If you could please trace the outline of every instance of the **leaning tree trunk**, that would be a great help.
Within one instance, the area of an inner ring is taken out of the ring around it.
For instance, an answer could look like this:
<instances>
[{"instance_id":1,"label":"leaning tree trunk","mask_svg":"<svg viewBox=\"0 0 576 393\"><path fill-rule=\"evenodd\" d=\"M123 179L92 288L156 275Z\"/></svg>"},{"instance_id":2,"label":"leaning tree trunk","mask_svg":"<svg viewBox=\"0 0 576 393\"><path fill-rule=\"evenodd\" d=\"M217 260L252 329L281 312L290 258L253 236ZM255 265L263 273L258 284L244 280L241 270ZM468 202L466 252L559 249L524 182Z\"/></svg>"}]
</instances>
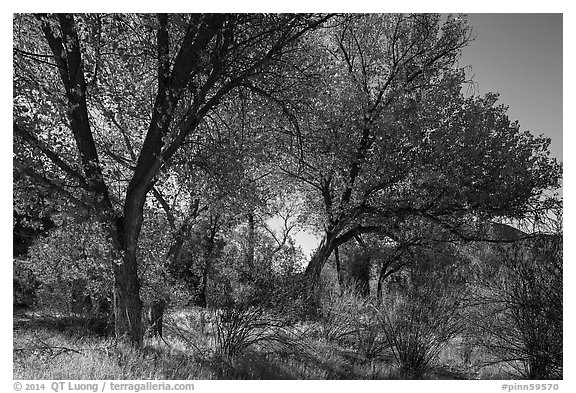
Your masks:
<instances>
[{"instance_id":1,"label":"leaning tree trunk","mask_svg":"<svg viewBox=\"0 0 576 393\"><path fill-rule=\"evenodd\" d=\"M336 246L336 236L331 233L327 233L312 257L304 273L304 298L313 309L317 302L317 287L322 269Z\"/></svg>"},{"instance_id":2,"label":"leaning tree trunk","mask_svg":"<svg viewBox=\"0 0 576 393\"><path fill-rule=\"evenodd\" d=\"M340 293L342 294L344 290L344 279L339 256L339 251L338 247L335 247L334 252L336 267L338 281Z\"/></svg>"}]
</instances>

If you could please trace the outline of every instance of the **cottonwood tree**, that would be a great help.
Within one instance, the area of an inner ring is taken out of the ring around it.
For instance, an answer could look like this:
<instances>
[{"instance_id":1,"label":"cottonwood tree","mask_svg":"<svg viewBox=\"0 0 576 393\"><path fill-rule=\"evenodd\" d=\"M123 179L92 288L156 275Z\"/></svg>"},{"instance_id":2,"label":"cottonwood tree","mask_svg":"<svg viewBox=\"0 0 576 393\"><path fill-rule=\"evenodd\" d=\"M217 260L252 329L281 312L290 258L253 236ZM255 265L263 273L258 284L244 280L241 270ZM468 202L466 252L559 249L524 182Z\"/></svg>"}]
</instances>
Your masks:
<instances>
[{"instance_id":1,"label":"cottonwood tree","mask_svg":"<svg viewBox=\"0 0 576 393\"><path fill-rule=\"evenodd\" d=\"M497 94L465 97L462 91L465 84L464 74L457 62L460 52L471 40L464 16L450 17L443 23L439 15L413 15L346 15L334 20L333 28L319 31L308 40L309 52L308 84L301 84L296 96L303 104L290 113L297 119L298 139L286 137L281 171L301 185L307 191L310 216L323 231L323 239L306 268L307 296L311 295L325 263L337 247L363 234L378 233L401 245L406 239L405 233L425 222L433 224L437 232L443 231L462 238L471 238L472 234L464 231L462 225L474 218L485 220L500 216L519 217L533 204L541 202L542 190L559 186L560 166L547 155L549 140L520 131L518 123L509 120L505 107L497 104Z\"/></svg>"},{"instance_id":2,"label":"cottonwood tree","mask_svg":"<svg viewBox=\"0 0 576 393\"><path fill-rule=\"evenodd\" d=\"M114 267L115 321L116 336L128 338L135 346L142 343L142 306L139 293L140 285L137 272L137 249L147 195L154 185L161 170L170 166L171 159L189 137L203 131L202 122L226 95L280 59L299 38L325 21L329 16L293 15L237 15L215 14L171 15L14 15L14 128L16 151L13 167L32 181L45 185L84 212L103 222L117 255ZM118 161L130 157L132 149L136 163L132 169L120 165Z\"/></svg>"}]
</instances>

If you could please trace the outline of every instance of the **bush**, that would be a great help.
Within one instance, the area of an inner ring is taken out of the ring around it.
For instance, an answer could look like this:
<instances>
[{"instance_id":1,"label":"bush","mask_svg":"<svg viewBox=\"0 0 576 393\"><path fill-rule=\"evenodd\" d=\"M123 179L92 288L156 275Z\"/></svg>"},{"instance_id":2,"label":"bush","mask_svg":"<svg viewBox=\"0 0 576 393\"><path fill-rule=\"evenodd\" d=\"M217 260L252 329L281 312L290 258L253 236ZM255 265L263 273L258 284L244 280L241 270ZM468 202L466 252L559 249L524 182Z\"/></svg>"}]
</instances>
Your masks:
<instances>
[{"instance_id":1,"label":"bush","mask_svg":"<svg viewBox=\"0 0 576 393\"><path fill-rule=\"evenodd\" d=\"M534 379L562 379L563 340L562 331L563 326L562 271L562 236L546 236L519 241L511 245L497 247L491 263L486 264L476 286L476 300L479 305L473 316L473 323L477 330L477 336L482 338L477 344L483 347L493 357L487 364L506 363L515 369L523 378Z\"/></svg>"},{"instance_id":2,"label":"bush","mask_svg":"<svg viewBox=\"0 0 576 393\"><path fill-rule=\"evenodd\" d=\"M46 309L61 312L71 312L75 313L109 311L113 280L113 265L109 242L104 233L103 229L99 223L86 221L81 223L72 223L51 230L47 236L36 241L29 250L29 267L39 283L37 294L38 305Z\"/></svg>"},{"instance_id":3,"label":"bush","mask_svg":"<svg viewBox=\"0 0 576 393\"><path fill-rule=\"evenodd\" d=\"M372 303L364 303L360 313L354 322L356 328L354 334L355 341L354 346L359 354L370 360L379 358L390 350L390 342L387 338L377 317L377 310Z\"/></svg>"},{"instance_id":4,"label":"bush","mask_svg":"<svg viewBox=\"0 0 576 393\"><path fill-rule=\"evenodd\" d=\"M278 345L282 346L286 346L295 344L288 333L285 329L286 324L283 319L272 314L262 307L255 307L236 304L225 308L212 310L212 318L214 322L216 355L235 356L239 355L250 347L258 344L263 350L274 351Z\"/></svg>"},{"instance_id":5,"label":"bush","mask_svg":"<svg viewBox=\"0 0 576 393\"><path fill-rule=\"evenodd\" d=\"M438 267L434 270L429 270L425 265L410 268L397 284L393 284L377 309L377 317L391 348L395 360L399 366L402 374L408 378L420 378L430 366L447 343L463 331L464 326L462 316L464 310L463 301L463 292L456 277L452 274L455 270L453 265L448 269Z\"/></svg>"},{"instance_id":6,"label":"bush","mask_svg":"<svg viewBox=\"0 0 576 393\"><path fill-rule=\"evenodd\" d=\"M322 285L320 300L320 311L318 321L322 337L329 341L335 341L353 347L358 354L367 359L376 359L389 347L377 318L374 299L363 295L364 291L353 283L338 290L334 285L326 284Z\"/></svg>"},{"instance_id":7,"label":"bush","mask_svg":"<svg viewBox=\"0 0 576 393\"><path fill-rule=\"evenodd\" d=\"M28 262L15 259L13 261L13 306L17 308L25 308L33 306L37 302L36 292L40 284L36 278Z\"/></svg>"},{"instance_id":8,"label":"bush","mask_svg":"<svg viewBox=\"0 0 576 393\"><path fill-rule=\"evenodd\" d=\"M359 310L364 308L365 299L358 297L352 288L345 287L342 292L332 283L321 282L318 322L320 326L320 332L323 338L329 341L342 341L353 336L356 331L356 325L355 320Z\"/></svg>"}]
</instances>

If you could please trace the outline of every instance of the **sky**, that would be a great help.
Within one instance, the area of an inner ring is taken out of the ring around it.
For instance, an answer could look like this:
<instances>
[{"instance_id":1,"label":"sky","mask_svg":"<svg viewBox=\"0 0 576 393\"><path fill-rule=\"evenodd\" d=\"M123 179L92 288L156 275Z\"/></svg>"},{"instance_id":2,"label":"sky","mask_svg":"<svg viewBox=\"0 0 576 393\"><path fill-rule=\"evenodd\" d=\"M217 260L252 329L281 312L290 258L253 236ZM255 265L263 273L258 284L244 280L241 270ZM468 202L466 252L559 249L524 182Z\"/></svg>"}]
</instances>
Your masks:
<instances>
[{"instance_id":1,"label":"sky","mask_svg":"<svg viewBox=\"0 0 576 393\"><path fill-rule=\"evenodd\" d=\"M484 94L488 92L500 92L499 104L507 105L509 118L513 121L518 120L521 130L526 130L538 135L543 134L551 139L550 151L552 156L563 162L562 142L563 138L562 97L563 89L563 18L562 14L468 14L468 21L475 39L463 51L459 62L459 66L472 66L467 75L475 82L476 94ZM312 233L300 232L294 236L307 258L319 244L320 239Z\"/></svg>"},{"instance_id":2,"label":"sky","mask_svg":"<svg viewBox=\"0 0 576 393\"><path fill-rule=\"evenodd\" d=\"M479 93L500 92L500 103L510 106L508 112L510 120L518 120L522 130L528 130L537 135L542 134L552 139L550 150L552 156L562 161L562 87L563 83L562 66L563 53L562 44L563 19L562 14L468 14L468 21L475 39L463 52L460 62L461 66L471 66L470 74L475 82Z\"/></svg>"}]
</instances>

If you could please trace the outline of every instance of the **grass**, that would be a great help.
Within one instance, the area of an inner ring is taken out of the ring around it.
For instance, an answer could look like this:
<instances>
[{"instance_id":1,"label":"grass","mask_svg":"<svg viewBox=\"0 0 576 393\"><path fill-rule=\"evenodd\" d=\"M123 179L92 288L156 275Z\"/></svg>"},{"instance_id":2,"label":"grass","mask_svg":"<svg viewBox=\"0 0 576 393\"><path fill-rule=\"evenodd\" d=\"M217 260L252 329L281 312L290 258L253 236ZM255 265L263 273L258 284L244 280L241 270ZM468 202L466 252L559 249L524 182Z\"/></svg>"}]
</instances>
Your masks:
<instances>
[{"instance_id":1,"label":"grass","mask_svg":"<svg viewBox=\"0 0 576 393\"><path fill-rule=\"evenodd\" d=\"M173 312L167 316L165 324L165 342L146 336L143 348L139 350L116 342L111 338L102 335L102 328L93 321L87 321L79 317L30 312L14 314L13 367L13 378L23 380L29 379L136 380L159 379L163 380L260 379L405 379L404 375L395 365L391 353L385 352L376 358L368 359L347 343L327 339L319 332L320 328L315 323L300 323L290 327L288 345L276 342L271 346L260 341L238 355L230 356L219 353L216 347L218 341L215 336L214 321L205 310L192 309ZM493 366L479 370L472 367L464 368L459 352L459 342L447 345L436 362L422 378L427 379L487 379L510 378L509 371L501 366Z\"/></svg>"}]
</instances>

